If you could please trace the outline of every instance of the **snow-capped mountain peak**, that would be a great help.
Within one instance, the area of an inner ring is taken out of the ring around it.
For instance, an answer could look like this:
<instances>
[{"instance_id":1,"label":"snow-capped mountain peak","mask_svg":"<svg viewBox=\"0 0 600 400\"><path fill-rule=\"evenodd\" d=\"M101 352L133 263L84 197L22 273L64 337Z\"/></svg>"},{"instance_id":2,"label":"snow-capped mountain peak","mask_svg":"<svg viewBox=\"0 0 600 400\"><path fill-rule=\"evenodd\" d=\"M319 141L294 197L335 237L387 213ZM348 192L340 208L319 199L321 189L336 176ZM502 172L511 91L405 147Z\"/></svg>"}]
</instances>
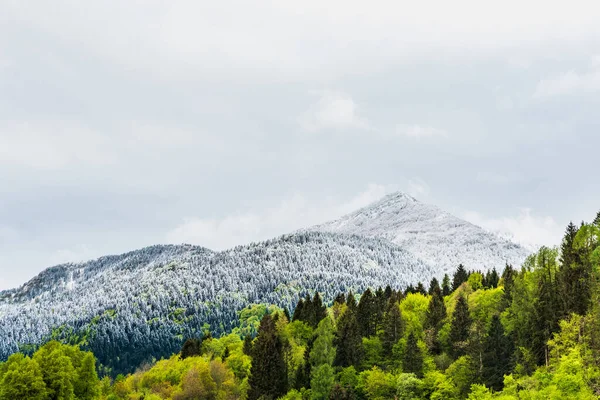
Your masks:
<instances>
[{"instance_id":1,"label":"snow-capped mountain peak","mask_svg":"<svg viewBox=\"0 0 600 400\"><path fill-rule=\"evenodd\" d=\"M317 231L346 233L386 239L398 245L443 272L450 273L461 263L469 268L485 270L493 268L502 269L506 263L520 265L529 253L528 249L461 219L432 205L421 202L409 195L401 192L397 192L388 195L368 206L333 221L308 229Z\"/></svg>"}]
</instances>

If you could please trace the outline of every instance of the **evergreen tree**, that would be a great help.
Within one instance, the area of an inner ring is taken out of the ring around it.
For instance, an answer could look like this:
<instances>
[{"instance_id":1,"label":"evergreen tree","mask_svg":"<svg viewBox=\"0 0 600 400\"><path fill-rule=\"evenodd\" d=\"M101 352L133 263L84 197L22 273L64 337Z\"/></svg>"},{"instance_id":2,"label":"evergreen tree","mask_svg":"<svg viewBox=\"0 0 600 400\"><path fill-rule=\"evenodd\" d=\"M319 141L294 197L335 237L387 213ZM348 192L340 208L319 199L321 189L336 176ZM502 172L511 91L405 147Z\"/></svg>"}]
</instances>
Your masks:
<instances>
[{"instance_id":1,"label":"evergreen tree","mask_svg":"<svg viewBox=\"0 0 600 400\"><path fill-rule=\"evenodd\" d=\"M427 292L422 282L418 282L417 287L415 289L416 293L419 293L423 295L427 295Z\"/></svg>"},{"instance_id":2,"label":"evergreen tree","mask_svg":"<svg viewBox=\"0 0 600 400\"><path fill-rule=\"evenodd\" d=\"M366 337L374 336L376 333L378 309L377 302L370 289L367 289L360 298L358 305L356 316L360 331L361 336Z\"/></svg>"},{"instance_id":3,"label":"evergreen tree","mask_svg":"<svg viewBox=\"0 0 600 400\"><path fill-rule=\"evenodd\" d=\"M346 304L348 308L354 310L352 311L356 311L357 307L357 304L356 299L352 291L350 291L348 295L346 300Z\"/></svg>"},{"instance_id":4,"label":"evergreen tree","mask_svg":"<svg viewBox=\"0 0 600 400\"><path fill-rule=\"evenodd\" d=\"M345 294L341 293L339 294L338 294L334 300L334 303L341 304L345 304L346 300Z\"/></svg>"},{"instance_id":5,"label":"evergreen tree","mask_svg":"<svg viewBox=\"0 0 600 400\"><path fill-rule=\"evenodd\" d=\"M310 355L312 348L312 342L309 342L306 347L304 353L304 360L302 364L298 368L296 372L295 378L295 382L294 386L297 390L301 390L303 388L310 389L311 374L311 370Z\"/></svg>"},{"instance_id":6,"label":"evergreen tree","mask_svg":"<svg viewBox=\"0 0 600 400\"><path fill-rule=\"evenodd\" d=\"M460 264L457 269L453 276L452 291L454 291L458 289L464 282L467 282L469 275L465 268L462 264Z\"/></svg>"},{"instance_id":7,"label":"evergreen tree","mask_svg":"<svg viewBox=\"0 0 600 400\"><path fill-rule=\"evenodd\" d=\"M335 343L337 350L334 365L340 367L359 366L362 360L364 351L359 326L356 319L355 312L352 308L348 307L344 313L340 317L337 323L337 331Z\"/></svg>"},{"instance_id":8,"label":"evergreen tree","mask_svg":"<svg viewBox=\"0 0 600 400\"><path fill-rule=\"evenodd\" d=\"M304 305L305 307L304 299L300 298L294 311L293 317L293 321L303 321L304 315Z\"/></svg>"},{"instance_id":9,"label":"evergreen tree","mask_svg":"<svg viewBox=\"0 0 600 400\"><path fill-rule=\"evenodd\" d=\"M394 291L388 284L385 288L384 293L385 301L385 303L386 305L389 300L394 294Z\"/></svg>"},{"instance_id":10,"label":"evergreen tree","mask_svg":"<svg viewBox=\"0 0 600 400\"><path fill-rule=\"evenodd\" d=\"M511 304L512 300L512 292L515 278L517 274L515 270L512 266L507 264L502 274L503 286L502 305L502 309L506 308Z\"/></svg>"},{"instance_id":11,"label":"evergreen tree","mask_svg":"<svg viewBox=\"0 0 600 400\"><path fill-rule=\"evenodd\" d=\"M600 212L599 210L593 222L593 224L599 227L600 227Z\"/></svg>"},{"instance_id":12,"label":"evergreen tree","mask_svg":"<svg viewBox=\"0 0 600 400\"><path fill-rule=\"evenodd\" d=\"M499 275L495 268L494 268L490 271L488 271L488 275L489 274L486 278L487 287L492 288L497 288L499 283L499 279L500 279Z\"/></svg>"},{"instance_id":13,"label":"evergreen tree","mask_svg":"<svg viewBox=\"0 0 600 400\"><path fill-rule=\"evenodd\" d=\"M256 342L253 349L253 361L250 370L248 400L258 400L262 395L276 400L287 392L287 380L286 367L283 355L282 343L276 330L274 321L270 314L266 314L261 321Z\"/></svg>"},{"instance_id":14,"label":"evergreen tree","mask_svg":"<svg viewBox=\"0 0 600 400\"><path fill-rule=\"evenodd\" d=\"M444 274L444 277L442 283L442 295L445 297L451 294L451 290L450 279L448 275L449 274Z\"/></svg>"},{"instance_id":15,"label":"evergreen tree","mask_svg":"<svg viewBox=\"0 0 600 400\"><path fill-rule=\"evenodd\" d=\"M467 342L469 337L469 333L472 321L469 312L468 304L466 299L463 295L459 295L452 317L450 333L450 340L452 347L452 352L455 358L459 357L466 354Z\"/></svg>"},{"instance_id":16,"label":"evergreen tree","mask_svg":"<svg viewBox=\"0 0 600 400\"><path fill-rule=\"evenodd\" d=\"M310 318L310 325L316 328L321 320L322 320L326 317L327 313L326 307L323 305L322 300L319 293L316 291L312 303L312 308Z\"/></svg>"},{"instance_id":17,"label":"evergreen tree","mask_svg":"<svg viewBox=\"0 0 600 400\"><path fill-rule=\"evenodd\" d=\"M319 324L315 333L316 338L312 347L310 354L310 362L313 368L325 364L331 365L334 360L336 352L335 348L333 344L334 340L334 328L331 318L324 318Z\"/></svg>"},{"instance_id":18,"label":"evergreen tree","mask_svg":"<svg viewBox=\"0 0 600 400\"><path fill-rule=\"evenodd\" d=\"M557 274L557 282L560 293L560 300L562 316L565 317L572 313L585 314L587 311L590 295L589 281L591 273L591 268L587 268L581 253L575 243L579 230L572 222L567 227L561 246L560 255L560 260L562 267Z\"/></svg>"},{"instance_id":19,"label":"evergreen tree","mask_svg":"<svg viewBox=\"0 0 600 400\"><path fill-rule=\"evenodd\" d=\"M413 373L419 378L423 378L423 355L418 345L417 338L412 331L407 338L406 346L402 363L404 373Z\"/></svg>"},{"instance_id":20,"label":"evergreen tree","mask_svg":"<svg viewBox=\"0 0 600 400\"><path fill-rule=\"evenodd\" d=\"M245 355L252 356L253 343L252 338L248 335L244 337L243 348L243 352Z\"/></svg>"},{"instance_id":21,"label":"evergreen tree","mask_svg":"<svg viewBox=\"0 0 600 400\"><path fill-rule=\"evenodd\" d=\"M202 342L198 339L187 339L181 349L180 356L183 360L187 358L201 355L201 346Z\"/></svg>"},{"instance_id":22,"label":"evergreen tree","mask_svg":"<svg viewBox=\"0 0 600 400\"><path fill-rule=\"evenodd\" d=\"M393 346L399 341L403 334L404 326L398 302L393 296L388 302L384 316L382 340L381 340L384 352L388 357L392 355Z\"/></svg>"},{"instance_id":23,"label":"evergreen tree","mask_svg":"<svg viewBox=\"0 0 600 400\"><path fill-rule=\"evenodd\" d=\"M482 375L483 383L488 387L496 391L502 390L505 375L509 374L511 370L511 358L513 351L513 346L511 340L505 335L503 326L498 315L493 315L488 334L484 341L484 347L482 359L483 366Z\"/></svg>"},{"instance_id":24,"label":"evergreen tree","mask_svg":"<svg viewBox=\"0 0 600 400\"><path fill-rule=\"evenodd\" d=\"M438 280L434 277L431 281L429 287L428 294L431 295L437 290L441 292L441 288L440 288Z\"/></svg>"},{"instance_id":25,"label":"evergreen tree","mask_svg":"<svg viewBox=\"0 0 600 400\"><path fill-rule=\"evenodd\" d=\"M437 354L441 353L441 346L438 339L438 334L447 315L447 312L445 304L441 294L441 290L438 288L434 290L430 300L426 314L425 328L428 332L428 347L433 354Z\"/></svg>"}]
</instances>

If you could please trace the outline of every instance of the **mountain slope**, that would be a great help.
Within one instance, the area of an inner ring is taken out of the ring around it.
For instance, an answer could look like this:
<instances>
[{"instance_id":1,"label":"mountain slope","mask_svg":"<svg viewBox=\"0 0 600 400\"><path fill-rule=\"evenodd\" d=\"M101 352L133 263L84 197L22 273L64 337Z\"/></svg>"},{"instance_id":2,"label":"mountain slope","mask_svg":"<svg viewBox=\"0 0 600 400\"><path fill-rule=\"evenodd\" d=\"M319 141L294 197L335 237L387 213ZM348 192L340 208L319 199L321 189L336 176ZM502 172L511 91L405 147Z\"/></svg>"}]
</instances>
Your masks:
<instances>
[{"instance_id":1,"label":"mountain slope","mask_svg":"<svg viewBox=\"0 0 600 400\"><path fill-rule=\"evenodd\" d=\"M197 336L205 323L210 324L214 335L228 331L237 324L239 311L252 303L272 303L291 309L308 290L319 290L329 302L338 292L361 291L368 287L386 286L403 287L418 280L428 280L436 273L433 269L401 248L384 240L341 234L311 232L294 234L217 253L197 246L155 246L118 256L103 257L86 263L62 265L48 269L20 288L0 293L0 357L5 358L24 344L39 344L53 337L75 339L94 351L101 363L113 368L114 373L129 371L152 357L160 358L179 350L184 338Z\"/></svg>"},{"instance_id":2,"label":"mountain slope","mask_svg":"<svg viewBox=\"0 0 600 400\"><path fill-rule=\"evenodd\" d=\"M493 268L500 270L507 264L520 265L530 252L521 246L441 210L437 207L420 202L412 197L402 193L395 193L387 196L379 201L341 218L309 229L315 231L353 234L386 239L405 249L443 273L452 273L460 263L471 269L487 270Z\"/></svg>"}]
</instances>

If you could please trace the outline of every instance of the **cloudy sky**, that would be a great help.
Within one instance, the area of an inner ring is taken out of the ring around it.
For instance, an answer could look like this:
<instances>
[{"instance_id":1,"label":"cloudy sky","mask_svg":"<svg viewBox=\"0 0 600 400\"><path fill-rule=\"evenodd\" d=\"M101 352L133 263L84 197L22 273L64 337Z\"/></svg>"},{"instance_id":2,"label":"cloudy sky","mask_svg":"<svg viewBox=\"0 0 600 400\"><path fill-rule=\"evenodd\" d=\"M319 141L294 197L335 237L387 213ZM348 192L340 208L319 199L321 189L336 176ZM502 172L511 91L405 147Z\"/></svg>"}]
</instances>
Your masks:
<instances>
[{"instance_id":1,"label":"cloudy sky","mask_svg":"<svg viewBox=\"0 0 600 400\"><path fill-rule=\"evenodd\" d=\"M487 228L511 234L522 242L557 244L566 222L592 219L600 205L599 151L600 141L600 9L597 1L508 0L493 3L470 0L404 2L362 1L109 1L96 2L0 0L0 289L18 286L49 265L126 251L152 244L189 242L216 249L266 238L336 217L396 190L403 190Z\"/></svg>"}]
</instances>

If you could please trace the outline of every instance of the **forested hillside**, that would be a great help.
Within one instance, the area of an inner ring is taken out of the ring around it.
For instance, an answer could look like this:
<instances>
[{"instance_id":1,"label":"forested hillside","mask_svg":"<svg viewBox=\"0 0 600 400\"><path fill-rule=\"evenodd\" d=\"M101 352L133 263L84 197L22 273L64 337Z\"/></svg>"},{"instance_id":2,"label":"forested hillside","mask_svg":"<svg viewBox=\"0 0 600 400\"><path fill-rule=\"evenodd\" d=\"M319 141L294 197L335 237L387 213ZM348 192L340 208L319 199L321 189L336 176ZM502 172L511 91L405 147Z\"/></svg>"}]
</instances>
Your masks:
<instances>
[{"instance_id":1,"label":"forested hillside","mask_svg":"<svg viewBox=\"0 0 600 400\"><path fill-rule=\"evenodd\" d=\"M318 292L299 300L292 314L276 306L254 305L239 312L239 325L230 334L215 338L207 331L188 337L179 354L142 367L133 374L99 380L93 367L93 356L53 341L40 349L31 357L16 353L0 366L0 399L142 399L147 400L170 399L287 399L373 399L597 399L600 394L600 213L593 223L568 226L560 249L542 248L517 269L507 265L501 273L494 270L484 273L457 268L453 275L431 280L427 286L415 285L399 292L390 287L366 290L359 296L341 290L328 308Z\"/></svg>"},{"instance_id":2,"label":"forested hillside","mask_svg":"<svg viewBox=\"0 0 600 400\"><path fill-rule=\"evenodd\" d=\"M105 257L86 263L51 268L19 289L0 293L0 360L19 350L29 352L50 339L58 339L91 350L112 374L131 372L142 363L170 355L180 348L185 338L197 335L206 324L215 336L229 332L238 324L238 312L249 304L258 303L273 304L290 309L308 292L319 291L326 301L332 301L337 293L350 290L362 291L369 287L389 285L399 288L421 279L431 279L437 271L397 246L384 240L339 234L313 233L294 234L217 253L197 246L155 246L118 256Z\"/></svg>"}]
</instances>

